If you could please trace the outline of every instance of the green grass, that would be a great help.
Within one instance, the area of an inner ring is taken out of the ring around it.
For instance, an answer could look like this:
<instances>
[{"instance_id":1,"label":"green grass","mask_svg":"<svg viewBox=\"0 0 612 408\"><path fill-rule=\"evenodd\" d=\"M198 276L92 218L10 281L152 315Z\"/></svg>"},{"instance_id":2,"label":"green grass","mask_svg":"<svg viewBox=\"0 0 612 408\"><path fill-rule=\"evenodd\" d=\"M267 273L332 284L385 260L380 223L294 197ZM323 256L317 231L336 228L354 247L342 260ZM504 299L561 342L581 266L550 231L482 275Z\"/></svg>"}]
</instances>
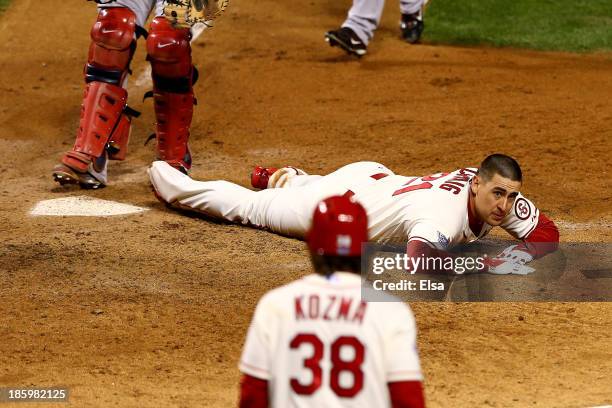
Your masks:
<instances>
[{"instance_id":1,"label":"green grass","mask_svg":"<svg viewBox=\"0 0 612 408\"><path fill-rule=\"evenodd\" d=\"M10 0L0 0L0 12L7 8L9 4Z\"/></svg>"},{"instance_id":2,"label":"green grass","mask_svg":"<svg viewBox=\"0 0 612 408\"><path fill-rule=\"evenodd\" d=\"M543 50L582 51L612 50L612 0L431 0L425 16L426 28L422 38L427 42L451 44L474 45L486 44L501 47L505 46Z\"/></svg>"}]
</instances>

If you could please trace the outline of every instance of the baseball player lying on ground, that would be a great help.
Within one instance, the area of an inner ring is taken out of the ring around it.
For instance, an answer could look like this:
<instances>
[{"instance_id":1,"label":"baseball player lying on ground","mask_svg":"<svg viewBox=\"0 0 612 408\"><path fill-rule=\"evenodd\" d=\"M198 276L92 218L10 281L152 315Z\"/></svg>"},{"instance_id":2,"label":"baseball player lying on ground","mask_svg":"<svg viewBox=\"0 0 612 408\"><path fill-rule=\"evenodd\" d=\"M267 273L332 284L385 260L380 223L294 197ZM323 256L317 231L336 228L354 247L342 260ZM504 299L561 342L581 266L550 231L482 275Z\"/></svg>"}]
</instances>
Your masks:
<instances>
[{"instance_id":1,"label":"baseball player lying on ground","mask_svg":"<svg viewBox=\"0 0 612 408\"><path fill-rule=\"evenodd\" d=\"M348 197L334 196L323 201L316 207L307 241L316 273L269 292L259 302L249 329L239 366L242 373L240 408L293 407L335 407L424 408L422 377L416 343L416 327L413 315L408 305L390 296L387 302L362 302L360 271L361 242L367 240L368 232L367 216L362 206Z\"/></svg>"},{"instance_id":2,"label":"baseball player lying on ground","mask_svg":"<svg viewBox=\"0 0 612 408\"><path fill-rule=\"evenodd\" d=\"M527 199L519 192L522 182L522 172L517 162L509 156L494 154L486 158L478 168L464 168L448 173L441 173L420 177L409 177L397 175L381 164L373 162L360 162L347 165L325 176L309 175L301 170L290 167L278 169L255 168L252 179L252 185L265 189L261 191L253 191L226 181L196 181L161 161L154 162L149 170L149 176L158 198L175 207L198 211L210 216L233 222L267 229L279 234L303 239L310 227L314 208L322 199L335 195L350 195L365 208L368 216L369 240L380 243L407 245L408 256L449 256L446 251L458 245L473 242L487 235L493 227L500 226L521 242L508 248L497 257L488 260L487 272L525 274L534 270L524 264L557 249L559 236L556 226Z\"/></svg>"}]
</instances>

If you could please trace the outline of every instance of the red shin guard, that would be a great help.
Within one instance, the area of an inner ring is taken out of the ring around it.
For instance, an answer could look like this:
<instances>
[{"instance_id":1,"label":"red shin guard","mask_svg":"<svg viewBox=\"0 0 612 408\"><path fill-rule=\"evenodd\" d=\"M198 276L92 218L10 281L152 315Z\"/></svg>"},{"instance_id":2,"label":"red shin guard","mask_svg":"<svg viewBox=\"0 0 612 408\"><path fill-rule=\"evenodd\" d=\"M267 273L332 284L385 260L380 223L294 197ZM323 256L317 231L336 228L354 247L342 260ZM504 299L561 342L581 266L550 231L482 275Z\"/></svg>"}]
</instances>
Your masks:
<instances>
[{"instance_id":1,"label":"red shin guard","mask_svg":"<svg viewBox=\"0 0 612 408\"><path fill-rule=\"evenodd\" d=\"M131 117L124 113L120 117L116 127L108 141L107 148L110 160L125 160L127 154L128 148L129 137L131 133Z\"/></svg>"},{"instance_id":2,"label":"red shin guard","mask_svg":"<svg viewBox=\"0 0 612 408\"><path fill-rule=\"evenodd\" d=\"M157 92L154 94L155 104L155 110L157 121L157 152L159 159L164 160L174 167L183 166L185 170L189 170L191 166L191 155L188 147L189 131L193 114L193 93L180 94L165 92Z\"/></svg>"},{"instance_id":3,"label":"red shin guard","mask_svg":"<svg viewBox=\"0 0 612 408\"><path fill-rule=\"evenodd\" d=\"M127 91L122 87L135 47L136 17L130 9L118 7L101 9L91 31L91 42L89 50L88 61L84 69L86 83L81 110L80 122L73 149L62 157L62 163L81 173L87 172L89 164L104 155L108 143L110 143L109 158L122 160L126 156L130 119L124 112L127 105Z\"/></svg>"},{"instance_id":4,"label":"red shin guard","mask_svg":"<svg viewBox=\"0 0 612 408\"><path fill-rule=\"evenodd\" d=\"M192 121L194 100L193 91L193 83L194 69L192 65L190 41L191 35L188 29L175 29L164 17L158 17L153 20L147 43L148 59L151 63L154 86L154 96L156 120L157 154L159 158L180 169L187 170L191 168L191 158L188 146L189 130Z\"/></svg>"},{"instance_id":5,"label":"red shin guard","mask_svg":"<svg viewBox=\"0 0 612 408\"><path fill-rule=\"evenodd\" d=\"M86 86L82 105L80 122L75 143L72 152L68 152L61 160L64 164L80 172L86 172L89 163L93 159L101 156L111 135L121 121L127 98L127 91L119 86L109 84L101 82L91 82ZM78 156L71 153L79 153Z\"/></svg>"}]
</instances>

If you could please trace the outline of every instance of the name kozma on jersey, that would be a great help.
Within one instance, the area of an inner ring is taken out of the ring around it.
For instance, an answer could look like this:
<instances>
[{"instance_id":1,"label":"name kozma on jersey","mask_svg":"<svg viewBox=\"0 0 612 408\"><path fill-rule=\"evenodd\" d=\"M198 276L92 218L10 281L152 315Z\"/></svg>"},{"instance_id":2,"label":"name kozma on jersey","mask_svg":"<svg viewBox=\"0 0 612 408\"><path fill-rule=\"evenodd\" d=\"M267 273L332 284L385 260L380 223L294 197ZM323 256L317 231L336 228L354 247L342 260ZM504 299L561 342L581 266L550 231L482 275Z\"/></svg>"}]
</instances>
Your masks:
<instances>
[{"instance_id":1,"label":"name kozma on jersey","mask_svg":"<svg viewBox=\"0 0 612 408\"><path fill-rule=\"evenodd\" d=\"M358 301L351 297L344 297L333 295L321 296L317 294L312 294L307 296L299 296L294 298L294 309L296 321L309 319L313 320L318 319L329 321L332 320L362 324L368 304L364 301Z\"/></svg>"}]
</instances>

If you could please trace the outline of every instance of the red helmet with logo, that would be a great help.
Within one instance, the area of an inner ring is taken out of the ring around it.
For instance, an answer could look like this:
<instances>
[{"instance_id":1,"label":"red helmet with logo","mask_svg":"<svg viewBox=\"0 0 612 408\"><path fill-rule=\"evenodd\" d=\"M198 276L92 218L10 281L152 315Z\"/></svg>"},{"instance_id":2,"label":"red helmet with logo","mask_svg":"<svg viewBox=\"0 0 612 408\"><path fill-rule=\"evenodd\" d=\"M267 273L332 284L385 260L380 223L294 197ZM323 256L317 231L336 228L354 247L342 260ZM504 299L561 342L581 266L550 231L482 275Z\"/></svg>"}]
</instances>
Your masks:
<instances>
[{"instance_id":1,"label":"red helmet with logo","mask_svg":"<svg viewBox=\"0 0 612 408\"><path fill-rule=\"evenodd\" d=\"M360 204L345 196L332 196L320 202L314 211L312 225L307 237L307 241L311 252L318 255L351 256L361 256L361 244L368 241L367 216L365 210Z\"/></svg>"}]
</instances>

